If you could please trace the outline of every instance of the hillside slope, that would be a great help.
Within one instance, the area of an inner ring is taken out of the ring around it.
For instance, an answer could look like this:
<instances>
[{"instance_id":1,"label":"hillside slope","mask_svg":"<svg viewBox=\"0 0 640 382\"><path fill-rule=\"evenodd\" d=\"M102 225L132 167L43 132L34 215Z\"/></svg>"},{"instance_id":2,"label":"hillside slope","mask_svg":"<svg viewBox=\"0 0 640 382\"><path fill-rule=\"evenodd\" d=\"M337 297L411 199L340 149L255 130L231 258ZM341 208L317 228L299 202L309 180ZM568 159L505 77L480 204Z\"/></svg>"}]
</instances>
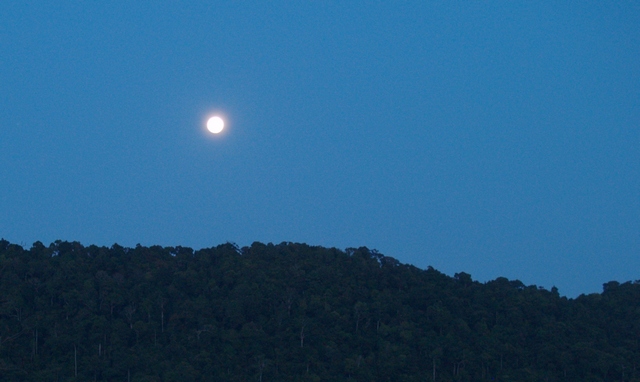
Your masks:
<instances>
[{"instance_id":1,"label":"hillside slope","mask_svg":"<svg viewBox=\"0 0 640 382\"><path fill-rule=\"evenodd\" d=\"M602 293L568 299L557 293L503 278L480 284L463 272L451 278L431 268L422 270L365 248L341 250L293 243L260 244L239 248L230 243L196 251L182 247L98 247L58 241L47 247L37 241L29 250L2 240L0 244L0 380L15 381L223 381L525 381L640 381L640 345L640 283L606 283Z\"/></svg>"}]
</instances>

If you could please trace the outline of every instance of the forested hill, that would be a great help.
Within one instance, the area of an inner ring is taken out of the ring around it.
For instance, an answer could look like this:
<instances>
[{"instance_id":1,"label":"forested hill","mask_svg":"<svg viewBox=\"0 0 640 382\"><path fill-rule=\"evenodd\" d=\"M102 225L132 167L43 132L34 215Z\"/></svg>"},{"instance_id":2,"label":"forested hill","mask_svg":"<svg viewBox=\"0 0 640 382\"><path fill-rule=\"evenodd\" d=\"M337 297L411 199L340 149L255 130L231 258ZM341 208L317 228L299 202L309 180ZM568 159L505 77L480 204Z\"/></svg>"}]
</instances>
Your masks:
<instances>
[{"instance_id":1,"label":"forested hill","mask_svg":"<svg viewBox=\"0 0 640 382\"><path fill-rule=\"evenodd\" d=\"M37 241L29 250L2 240L0 244L0 380L5 381L498 381L640 381L640 283L608 282L602 293L568 299L557 293L501 278L482 284L463 273L450 277L432 268L421 270L365 248L341 250L290 243L276 245L256 243L242 249L230 243L196 251L183 247L86 247L76 242L55 242L47 247Z\"/></svg>"}]
</instances>

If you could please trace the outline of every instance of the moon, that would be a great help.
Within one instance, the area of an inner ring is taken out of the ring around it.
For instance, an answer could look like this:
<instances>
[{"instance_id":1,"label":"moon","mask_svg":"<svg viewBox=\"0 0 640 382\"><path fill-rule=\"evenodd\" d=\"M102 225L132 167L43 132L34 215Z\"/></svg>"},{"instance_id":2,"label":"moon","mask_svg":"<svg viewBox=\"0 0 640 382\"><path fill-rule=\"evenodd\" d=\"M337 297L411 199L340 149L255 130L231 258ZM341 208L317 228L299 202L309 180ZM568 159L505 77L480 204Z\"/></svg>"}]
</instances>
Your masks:
<instances>
[{"instance_id":1,"label":"moon","mask_svg":"<svg viewBox=\"0 0 640 382\"><path fill-rule=\"evenodd\" d=\"M210 118L209 118L207 122L207 128L211 133L216 134L220 133L224 128L224 122L221 117L215 116Z\"/></svg>"}]
</instances>

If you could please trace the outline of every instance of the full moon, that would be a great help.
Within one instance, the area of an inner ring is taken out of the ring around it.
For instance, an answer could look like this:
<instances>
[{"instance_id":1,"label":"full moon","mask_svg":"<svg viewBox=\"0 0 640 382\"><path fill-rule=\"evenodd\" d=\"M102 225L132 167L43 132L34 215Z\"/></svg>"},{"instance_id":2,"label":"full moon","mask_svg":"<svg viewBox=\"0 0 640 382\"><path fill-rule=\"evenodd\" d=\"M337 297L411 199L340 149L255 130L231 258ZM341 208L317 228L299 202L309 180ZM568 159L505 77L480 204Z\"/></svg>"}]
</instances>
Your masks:
<instances>
[{"instance_id":1,"label":"full moon","mask_svg":"<svg viewBox=\"0 0 640 382\"><path fill-rule=\"evenodd\" d=\"M221 132L224 128L224 122L221 117L215 116L208 119L207 124L207 129L212 133L217 134Z\"/></svg>"}]
</instances>

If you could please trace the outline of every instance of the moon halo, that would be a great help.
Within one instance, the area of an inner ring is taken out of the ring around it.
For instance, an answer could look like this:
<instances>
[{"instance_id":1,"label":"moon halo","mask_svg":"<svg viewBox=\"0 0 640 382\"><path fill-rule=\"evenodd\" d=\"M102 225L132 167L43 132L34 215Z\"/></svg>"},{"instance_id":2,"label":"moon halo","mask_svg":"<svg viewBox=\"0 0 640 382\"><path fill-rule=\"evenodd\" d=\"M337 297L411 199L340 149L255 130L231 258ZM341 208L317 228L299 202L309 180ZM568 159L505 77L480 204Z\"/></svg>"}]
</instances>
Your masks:
<instances>
[{"instance_id":1,"label":"moon halo","mask_svg":"<svg viewBox=\"0 0 640 382\"><path fill-rule=\"evenodd\" d=\"M207 122L207 128L211 133L216 134L221 133L224 128L224 123L223 119L218 116L214 116L210 118L209 118Z\"/></svg>"}]
</instances>

